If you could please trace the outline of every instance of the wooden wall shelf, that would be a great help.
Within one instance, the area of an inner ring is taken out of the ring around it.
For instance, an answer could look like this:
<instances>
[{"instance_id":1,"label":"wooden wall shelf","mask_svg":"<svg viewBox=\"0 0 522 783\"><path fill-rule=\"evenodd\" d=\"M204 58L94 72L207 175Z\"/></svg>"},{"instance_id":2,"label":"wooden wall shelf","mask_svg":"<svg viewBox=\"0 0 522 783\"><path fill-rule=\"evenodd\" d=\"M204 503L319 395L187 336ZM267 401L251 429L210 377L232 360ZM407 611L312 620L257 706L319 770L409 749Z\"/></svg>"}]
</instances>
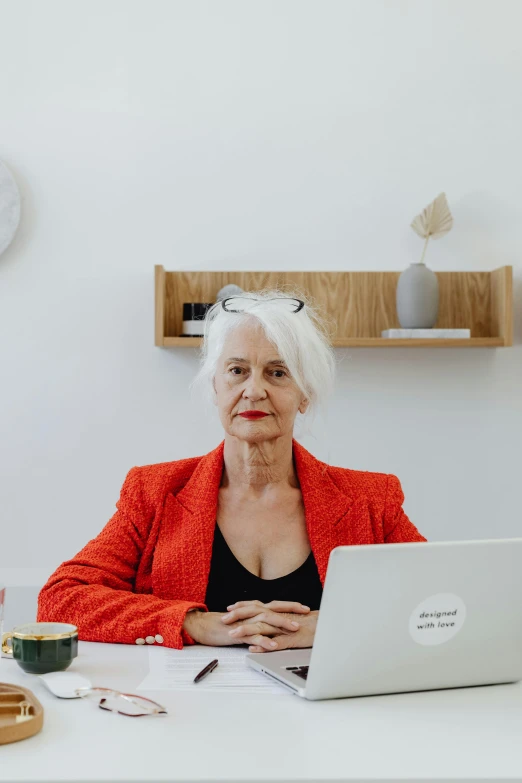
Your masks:
<instances>
[{"instance_id":1,"label":"wooden wall shelf","mask_svg":"<svg viewBox=\"0 0 522 783\"><path fill-rule=\"evenodd\" d=\"M384 329L399 328L396 312L395 295L399 272L209 272L167 271L159 264L155 269L155 345L163 347L192 347L201 344L201 338L180 337L182 329L182 307L184 302L215 302L218 290L231 282L246 290L293 285L311 296L330 316L335 315L337 329L332 342L335 347L502 347L511 346L513 341L512 266L505 266L489 272L436 272L440 290L439 318L435 328L471 328L471 339L420 339L392 340L379 337Z\"/></svg>"}]
</instances>

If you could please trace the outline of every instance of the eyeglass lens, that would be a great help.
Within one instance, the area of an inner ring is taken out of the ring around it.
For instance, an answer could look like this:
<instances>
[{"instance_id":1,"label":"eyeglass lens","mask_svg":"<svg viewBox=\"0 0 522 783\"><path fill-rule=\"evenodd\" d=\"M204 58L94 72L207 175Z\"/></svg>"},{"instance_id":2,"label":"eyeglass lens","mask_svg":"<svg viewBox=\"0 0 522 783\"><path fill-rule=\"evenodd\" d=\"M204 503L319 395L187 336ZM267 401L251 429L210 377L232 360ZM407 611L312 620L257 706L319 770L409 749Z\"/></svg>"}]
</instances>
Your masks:
<instances>
[{"instance_id":1,"label":"eyeglass lens","mask_svg":"<svg viewBox=\"0 0 522 783\"><path fill-rule=\"evenodd\" d=\"M242 312L252 308L260 301L268 301L266 300L259 300L247 297L231 297L225 301L225 309L228 311ZM292 312L296 312L300 307L301 303L298 299L280 297L269 300L274 303L279 307L286 309Z\"/></svg>"},{"instance_id":2,"label":"eyeglass lens","mask_svg":"<svg viewBox=\"0 0 522 783\"><path fill-rule=\"evenodd\" d=\"M136 696L132 696L132 700L128 699L121 695L111 695L100 698L99 706L103 709L130 716L136 716L152 714L162 711L160 707L156 707L150 702L145 701Z\"/></svg>"}]
</instances>

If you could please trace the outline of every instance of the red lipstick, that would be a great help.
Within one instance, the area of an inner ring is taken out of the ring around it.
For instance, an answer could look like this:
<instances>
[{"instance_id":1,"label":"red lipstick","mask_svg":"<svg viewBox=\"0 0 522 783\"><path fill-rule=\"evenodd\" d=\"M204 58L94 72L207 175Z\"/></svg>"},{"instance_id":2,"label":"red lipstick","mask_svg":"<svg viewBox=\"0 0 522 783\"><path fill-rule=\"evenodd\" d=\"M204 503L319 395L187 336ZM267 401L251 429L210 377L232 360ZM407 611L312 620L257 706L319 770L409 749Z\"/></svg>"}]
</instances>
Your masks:
<instances>
[{"instance_id":1,"label":"red lipstick","mask_svg":"<svg viewBox=\"0 0 522 783\"><path fill-rule=\"evenodd\" d=\"M250 411L245 411L239 414L241 416L244 418L249 419L257 419L262 418L270 414L261 411L253 410L248 410Z\"/></svg>"}]
</instances>

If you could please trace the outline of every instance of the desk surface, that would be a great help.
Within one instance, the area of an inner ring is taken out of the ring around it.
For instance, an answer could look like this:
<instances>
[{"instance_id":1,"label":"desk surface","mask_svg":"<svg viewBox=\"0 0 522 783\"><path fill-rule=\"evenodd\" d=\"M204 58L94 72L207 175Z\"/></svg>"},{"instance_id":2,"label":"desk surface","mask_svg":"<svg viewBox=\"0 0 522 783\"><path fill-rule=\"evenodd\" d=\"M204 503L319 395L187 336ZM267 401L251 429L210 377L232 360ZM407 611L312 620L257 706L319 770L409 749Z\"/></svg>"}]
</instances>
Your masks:
<instances>
[{"instance_id":1,"label":"desk surface","mask_svg":"<svg viewBox=\"0 0 522 783\"><path fill-rule=\"evenodd\" d=\"M106 712L80 700L57 700L37 679L24 673L13 660L0 659L0 680L30 687L46 709L43 732L19 743L0 747L0 781L17 781L269 781L366 781L417 780L477 781L522 780L522 683L315 702L310 702L288 693L232 694L192 691L141 692L167 706L168 717L132 719ZM94 684L133 692L148 672L148 647L80 643L79 656L71 668L87 675Z\"/></svg>"}]
</instances>

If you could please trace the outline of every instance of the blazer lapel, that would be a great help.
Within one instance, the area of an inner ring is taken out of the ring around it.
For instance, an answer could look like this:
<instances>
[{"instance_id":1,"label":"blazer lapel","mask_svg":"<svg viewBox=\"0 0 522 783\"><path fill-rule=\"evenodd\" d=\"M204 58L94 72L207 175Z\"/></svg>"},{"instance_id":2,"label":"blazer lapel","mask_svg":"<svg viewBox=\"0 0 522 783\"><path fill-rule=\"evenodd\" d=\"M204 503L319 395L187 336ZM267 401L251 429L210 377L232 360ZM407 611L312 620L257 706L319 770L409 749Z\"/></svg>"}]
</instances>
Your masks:
<instances>
[{"instance_id":1,"label":"blazer lapel","mask_svg":"<svg viewBox=\"0 0 522 783\"><path fill-rule=\"evenodd\" d=\"M162 525L157 545L153 571L153 592L162 598L204 602L210 569L214 532L217 514L218 493L223 469L224 440L217 448L202 457L186 485L175 495L171 492L166 495Z\"/></svg>"},{"instance_id":2,"label":"blazer lapel","mask_svg":"<svg viewBox=\"0 0 522 783\"><path fill-rule=\"evenodd\" d=\"M339 489L331 477L328 465L318 460L294 439L293 444L293 452L304 505L308 535L322 584L324 585L330 552L335 546L348 545L356 545L373 543L373 531L366 498Z\"/></svg>"}]
</instances>

